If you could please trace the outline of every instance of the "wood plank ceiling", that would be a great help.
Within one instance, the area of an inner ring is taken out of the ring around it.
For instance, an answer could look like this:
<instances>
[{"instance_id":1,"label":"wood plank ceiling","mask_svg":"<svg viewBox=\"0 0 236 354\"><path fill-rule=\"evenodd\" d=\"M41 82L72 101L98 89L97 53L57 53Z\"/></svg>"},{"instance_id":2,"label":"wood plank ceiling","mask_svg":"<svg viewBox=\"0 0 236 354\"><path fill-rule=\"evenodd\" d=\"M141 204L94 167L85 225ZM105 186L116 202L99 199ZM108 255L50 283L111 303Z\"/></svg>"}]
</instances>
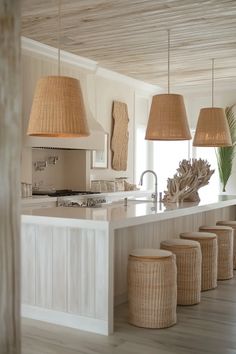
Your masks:
<instances>
[{"instance_id":1,"label":"wood plank ceiling","mask_svg":"<svg viewBox=\"0 0 236 354\"><path fill-rule=\"evenodd\" d=\"M172 86L209 83L211 76L211 58L216 58L215 66L216 70L215 75L218 80L236 81L236 0L127 0L62 0L61 10L62 44L62 49L97 61L101 66L149 83L160 85L166 88L167 78L167 29L171 28L171 82ZM22 35L52 46L57 47L57 22L58 0L22 0Z\"/></svg>"}]
</instances>

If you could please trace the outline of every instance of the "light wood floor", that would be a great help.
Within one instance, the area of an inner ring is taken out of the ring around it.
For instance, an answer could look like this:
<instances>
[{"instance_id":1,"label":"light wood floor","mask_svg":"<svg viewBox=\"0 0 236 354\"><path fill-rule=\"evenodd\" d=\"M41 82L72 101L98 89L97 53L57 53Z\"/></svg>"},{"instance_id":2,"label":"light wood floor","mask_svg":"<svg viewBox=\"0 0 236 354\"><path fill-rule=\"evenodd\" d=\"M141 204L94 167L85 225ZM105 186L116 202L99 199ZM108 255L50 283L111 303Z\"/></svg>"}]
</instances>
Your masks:
<instances>
[{"instance_id":1,"label":"light wood floor","mask_svg":"<svg viewBox=\"0 0 236 354\"><path fill-rule=\"evenodd\" d=\"M204 353L211 354L236 354L236 271L233 279L228 281L220 282L217 289L202 293L201 304L189 307L178 307L178 324L168 329L156 330L152 330L137 328L127 324L127 305L122 305L116 308L115 315L115 334L109 337L91 334L58 326L46 324L41 322L24 319L22 329L22 343L23 347L22 354L136 354L200 354Z\"/></svg>"}]
</instances>

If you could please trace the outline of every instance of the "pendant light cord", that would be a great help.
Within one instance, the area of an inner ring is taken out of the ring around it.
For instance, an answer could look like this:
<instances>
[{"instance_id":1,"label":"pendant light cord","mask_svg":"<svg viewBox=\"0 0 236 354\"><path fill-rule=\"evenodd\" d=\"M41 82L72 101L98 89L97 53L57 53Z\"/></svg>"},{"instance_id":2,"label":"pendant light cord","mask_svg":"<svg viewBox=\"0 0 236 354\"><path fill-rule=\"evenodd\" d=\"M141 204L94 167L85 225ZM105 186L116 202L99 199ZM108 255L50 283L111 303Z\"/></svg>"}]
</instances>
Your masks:
<instances>
[{"instance_id":1,"label":"pendant light cord","mask_svg":"<svg viewBox=\"0 0 236 354\"><path fill-rule=\"evenodd\" d=\"M212 107L214 107L214 59L212 59Z\"/></svg>"},{"instance_id":2,"label":"pendant light cord","mask_svg":"<svg viewBox=\"0 0 236 354\"><path fill-rule=\"evenodd\" d=\"M170 92L170 31L168 28L168 95Z\"/></svg>"},{"instance_id":3,"label":"pendant light cord","mask_svg":"<svg viewBox=\"0 0 236 354\"><path fill-rule=\"evenodd\" d=\"M58 0L58 76L60 76L61 70L60 64L61 65L60 61L61 53L61 0Z\"/></svg>"}]
</instances>

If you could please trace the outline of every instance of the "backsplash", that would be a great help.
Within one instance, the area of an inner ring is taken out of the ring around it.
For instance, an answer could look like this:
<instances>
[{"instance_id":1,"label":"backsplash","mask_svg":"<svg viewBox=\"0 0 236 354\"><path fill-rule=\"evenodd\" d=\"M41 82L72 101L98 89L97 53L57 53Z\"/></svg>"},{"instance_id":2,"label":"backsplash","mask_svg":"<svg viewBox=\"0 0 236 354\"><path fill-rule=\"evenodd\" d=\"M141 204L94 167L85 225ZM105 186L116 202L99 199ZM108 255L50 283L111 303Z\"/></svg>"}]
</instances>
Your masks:
<instances>
[{"instance_id":1,"label":"backsplash","mask_svg":"<svg viewBox=\"0 0 236 354\"><path fill-rule=\"evenodd\" d=\"M86 162L86 156L87 152L82 150L72 150L50 149L32 149L32 183L34 188L47 189L66 189L85 190L89 187L86 185L86 177L87 173Z\"/></svg>"}]
</instances>

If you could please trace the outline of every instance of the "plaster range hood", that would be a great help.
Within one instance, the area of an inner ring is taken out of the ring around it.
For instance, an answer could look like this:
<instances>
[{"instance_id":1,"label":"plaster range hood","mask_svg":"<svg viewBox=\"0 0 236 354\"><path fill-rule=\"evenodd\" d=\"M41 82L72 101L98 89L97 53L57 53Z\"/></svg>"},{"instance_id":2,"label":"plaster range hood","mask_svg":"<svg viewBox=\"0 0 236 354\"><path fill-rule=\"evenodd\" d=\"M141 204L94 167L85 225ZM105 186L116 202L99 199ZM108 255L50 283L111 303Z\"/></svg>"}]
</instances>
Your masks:
<instances>
[{"instance_id":1,"label":"plaster range hood","mask_svg":"<svg viewBox=\"0 0 236 354\"><path fill-rule=\"evenodd\" d=\"M25 147L44 148L42 147L49 148L75 149L94 150L104 150L104 141L105 132L103 128L95 119L92 114L90 110L87 110L87 118L90 131L90 135L88 137L72 138L60 138L27 136L25 138Z\"/></svg>"}]
</instances>

